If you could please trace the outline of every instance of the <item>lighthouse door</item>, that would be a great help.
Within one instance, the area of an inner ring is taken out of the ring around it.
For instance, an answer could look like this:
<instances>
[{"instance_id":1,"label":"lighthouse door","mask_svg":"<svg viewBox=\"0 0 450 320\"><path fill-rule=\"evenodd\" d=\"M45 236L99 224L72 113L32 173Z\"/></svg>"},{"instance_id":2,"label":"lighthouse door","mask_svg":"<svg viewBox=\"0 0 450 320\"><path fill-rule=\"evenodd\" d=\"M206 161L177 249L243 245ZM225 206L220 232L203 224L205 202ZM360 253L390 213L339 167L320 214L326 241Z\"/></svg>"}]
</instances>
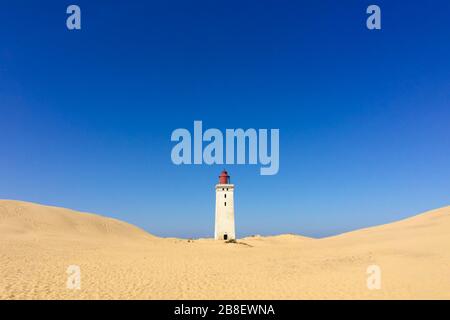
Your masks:
<instances>
[{"instance_id":1,"label":"lighthouse door","mask_svg":"<svg viewBox=\"0 0 450 320\"><path fill-rule=\"evenodd\" d=\"M228 240L228 235L226 234L224 234L224 240Z\"/></svg>"}]
</instances>

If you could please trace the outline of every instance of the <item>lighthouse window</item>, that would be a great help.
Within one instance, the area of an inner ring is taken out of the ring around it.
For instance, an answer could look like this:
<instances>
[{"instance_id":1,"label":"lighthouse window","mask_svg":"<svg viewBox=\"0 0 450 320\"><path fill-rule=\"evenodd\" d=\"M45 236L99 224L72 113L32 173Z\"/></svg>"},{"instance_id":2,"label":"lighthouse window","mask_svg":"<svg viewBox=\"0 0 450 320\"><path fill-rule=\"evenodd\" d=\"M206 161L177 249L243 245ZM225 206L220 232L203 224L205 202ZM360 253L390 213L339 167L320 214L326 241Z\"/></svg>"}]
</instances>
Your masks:
<instances>
[{"instance_id":1,"label":"lighthouse window","mask_svg":"<svg viewBox=\"0 0 450 320\"><path fill-rule=\"evenodd\" d=\"M222 188L222 192L223 191L226 189Z\"/></svg>"},{"instance_id":2,"label":"lighthouse window","mask_svg":"<svg viewBox=\"0 0 450 320\"><path fill-rule=\"evenodd\" d=\"M226 202L224 202L224 206L226 206Z\"/></svg>"},{"instance_id":3,"label":"lighthouse window","mask_svg":"<svg viewBox=\"0 0 450 320\"><path fill-rule=\"evenodd\" d=\"M226 194L224 194L224 198L226 198Z\"/></svg>"}]
</instances>

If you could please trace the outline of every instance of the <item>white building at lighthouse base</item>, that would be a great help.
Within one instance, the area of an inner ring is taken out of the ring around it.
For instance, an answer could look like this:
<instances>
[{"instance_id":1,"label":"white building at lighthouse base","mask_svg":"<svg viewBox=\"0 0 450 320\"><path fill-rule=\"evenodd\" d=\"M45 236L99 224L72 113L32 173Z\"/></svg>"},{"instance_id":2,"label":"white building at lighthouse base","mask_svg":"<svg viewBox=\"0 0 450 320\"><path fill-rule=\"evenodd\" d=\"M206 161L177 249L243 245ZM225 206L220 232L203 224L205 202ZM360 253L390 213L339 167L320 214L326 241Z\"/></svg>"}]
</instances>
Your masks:
<instances>
[{"instance_id":1,"label":"white building at lighthouse base","mask_svg":"<svg viewBox=\"0 0 450 320\"><path fill-rule=\"evenodd\" d=\"M215 186L216 192L216 198L215 221L215 240L229 240L236 239L235 230L234 207L234 185L229 183L225 184L220 184L220 183Z\"/></svg>"}]
</instances>

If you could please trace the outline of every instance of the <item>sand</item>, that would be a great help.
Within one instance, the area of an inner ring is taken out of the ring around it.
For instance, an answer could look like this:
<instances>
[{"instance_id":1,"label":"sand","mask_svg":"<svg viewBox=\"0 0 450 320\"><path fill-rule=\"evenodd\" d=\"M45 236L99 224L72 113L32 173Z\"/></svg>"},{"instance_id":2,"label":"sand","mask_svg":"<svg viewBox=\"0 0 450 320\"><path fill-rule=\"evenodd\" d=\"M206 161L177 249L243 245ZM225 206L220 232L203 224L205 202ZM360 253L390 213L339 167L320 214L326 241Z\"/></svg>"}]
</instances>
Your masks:
<instances>
[{"instance_id":1,"label":"sand","mask_svg":"<svg viewBox=\"0 0 450 320\"><path fill-rule=\"evenodd\" d=\"M323 239L315 239L292 235L265 237L258 236L241 239L235 245L209 239L188 240L155 237L132 225L102 216L18 201L0 200L0 299L450 299L450 206L427 212L399 222L356 231ZM366 269L371 265L378 265L381 269L381 289L368 290ZM79 265L81 273L81 286L80 290L67 288L67 268L71 265Z\"/></svg>"}]
</instances>

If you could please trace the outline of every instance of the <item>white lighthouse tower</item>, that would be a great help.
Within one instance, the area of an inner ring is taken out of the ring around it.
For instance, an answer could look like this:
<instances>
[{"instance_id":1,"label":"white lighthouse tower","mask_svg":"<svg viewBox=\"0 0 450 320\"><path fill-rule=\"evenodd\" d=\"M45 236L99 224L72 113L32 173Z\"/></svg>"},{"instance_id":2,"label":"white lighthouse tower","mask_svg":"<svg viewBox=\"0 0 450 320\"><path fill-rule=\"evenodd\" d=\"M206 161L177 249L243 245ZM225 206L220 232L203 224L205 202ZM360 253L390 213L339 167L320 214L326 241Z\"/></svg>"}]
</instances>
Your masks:
<instances>
[{"instance_id":1,"label":"white lighthouse tower","mask_svg":"<svg viewBox=\"0 0 450 320\"><path fill-rule=\"evenodd\" d=\"M234 185L230 183L230 177L227 172L228 171L223 170L219 177L219 184L215 185L216 193L215 225L215 240L227 240L236 239L235 234L234 209Z\"/></svg>"}]
</instances>

